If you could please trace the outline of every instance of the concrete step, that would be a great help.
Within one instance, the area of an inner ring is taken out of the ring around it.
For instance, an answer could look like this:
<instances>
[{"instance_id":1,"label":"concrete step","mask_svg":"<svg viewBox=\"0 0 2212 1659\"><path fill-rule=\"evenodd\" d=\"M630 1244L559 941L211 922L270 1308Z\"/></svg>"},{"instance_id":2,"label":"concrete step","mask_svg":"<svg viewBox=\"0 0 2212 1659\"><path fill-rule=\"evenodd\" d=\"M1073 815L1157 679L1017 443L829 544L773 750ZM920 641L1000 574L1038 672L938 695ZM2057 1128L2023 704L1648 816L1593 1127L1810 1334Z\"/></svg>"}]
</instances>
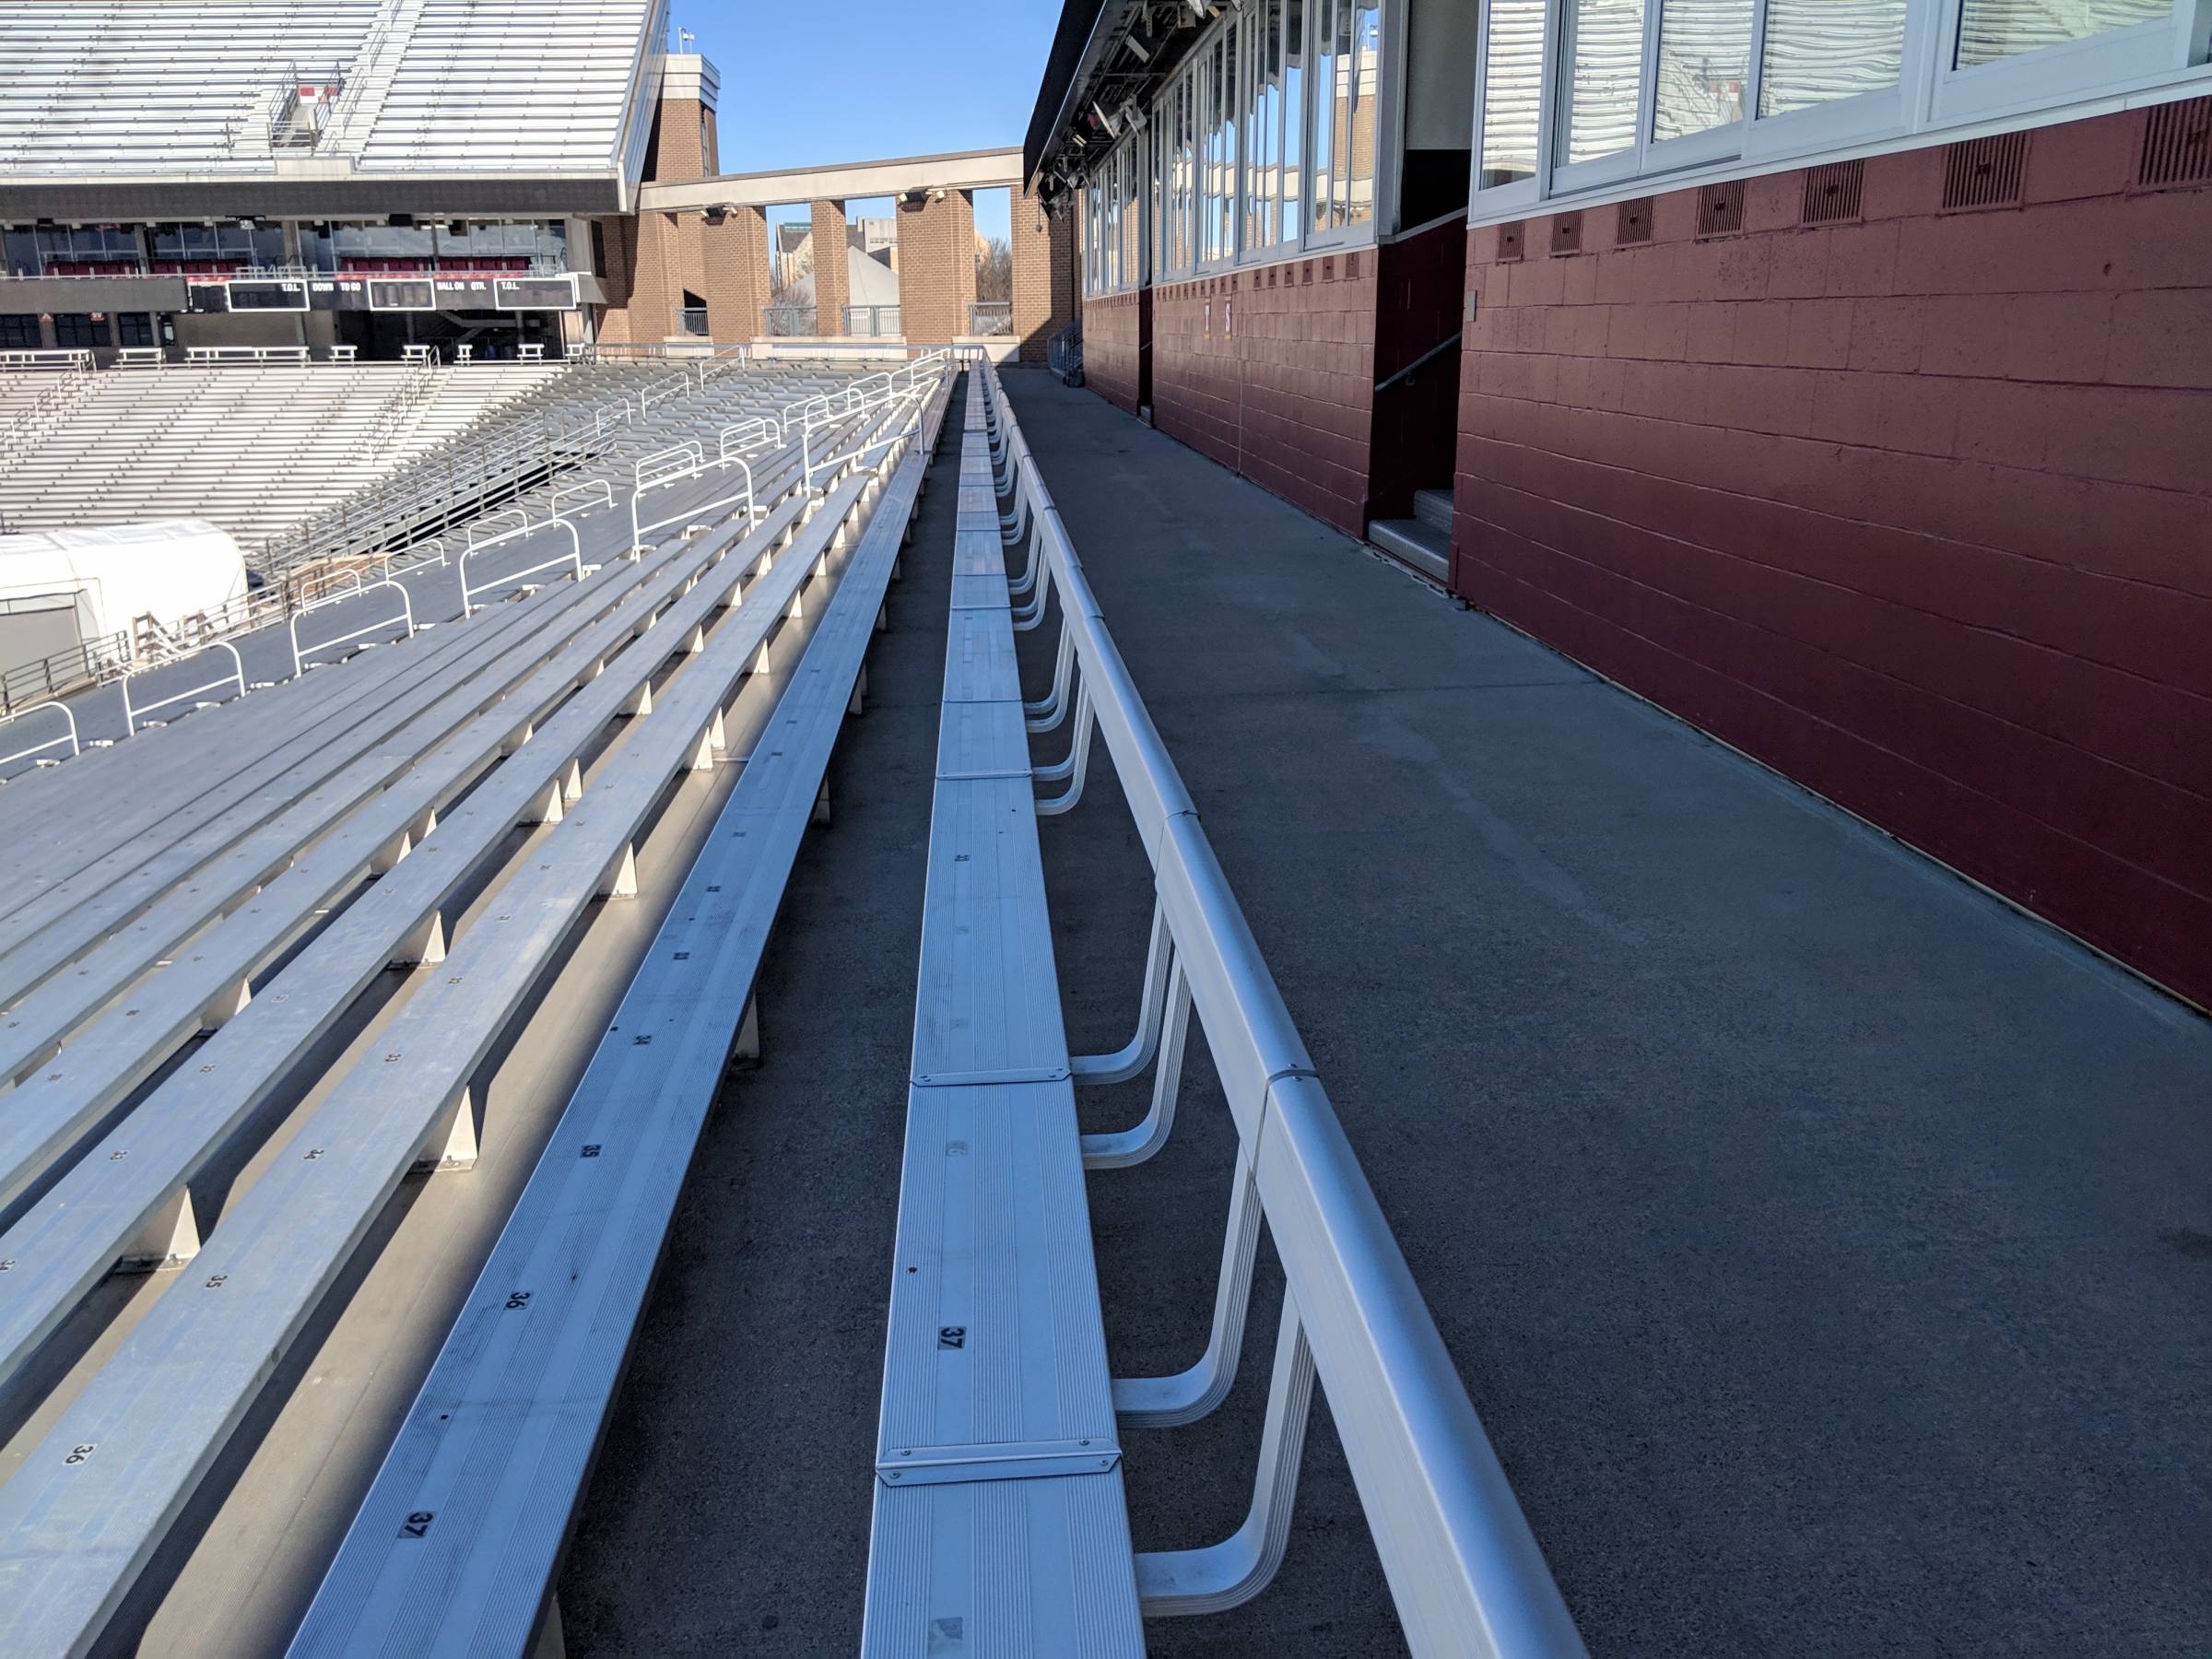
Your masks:
<instances>
[{"instance_id":1,"label":"concrete step","mask_svg":"<svg viewBox=\"0 0 2212 1659\"><path fill-rule=\"evenodd\" d=\"M1454 496L1452 488L1417 490L1415 497L1415 516L1423 523L1441 532L1449 538L1454 507Z\"/></svg>"},{"instance_id":2,"label":"concrete step","mask_svg":"<svg viewBox=\"0 0 2212 1659\"><path fill-rule=\"evenodd\" d=\"M1449 582L1449 534L1418 518L1372 522L1368 535L1371 544L1441 583Z\"/></svg>"}]
</instances>

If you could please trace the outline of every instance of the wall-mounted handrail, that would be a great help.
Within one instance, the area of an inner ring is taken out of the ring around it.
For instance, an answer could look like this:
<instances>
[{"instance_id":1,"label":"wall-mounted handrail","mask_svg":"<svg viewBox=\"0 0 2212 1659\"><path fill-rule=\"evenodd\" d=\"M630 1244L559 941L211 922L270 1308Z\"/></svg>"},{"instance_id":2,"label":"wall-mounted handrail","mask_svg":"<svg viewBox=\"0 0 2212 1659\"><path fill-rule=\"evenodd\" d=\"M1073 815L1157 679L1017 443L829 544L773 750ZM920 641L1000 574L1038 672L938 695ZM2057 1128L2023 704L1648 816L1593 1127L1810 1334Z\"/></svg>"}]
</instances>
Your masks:
<instances>
[{"instance_id":1,"label":"wall-mounted handrail","mask_svg":"<svg viewBox=\"0 0 2212 1659\"><path fill-rule=\"evenodd\" d=\"M235 684L237 696L243 697L248 689L240 655L234 645L225 641L217 641L190 654L195 656L207 651L219 650L229 653L233 664L232 674L142 707L134 706L131 690L134 681L147 672L157 672L160 669L145 670L124 677L122 682L127 735L135 735L138 720L174 704L198 698L202 693ZM181 657L171 663L161 665L164 668L189 659Z\"/></svg>"},{"instance_id":2,"label":"wall-mounted handrail","mask_svg":"<svg viewBox=\"0 0 2212 1659\"><path fill-rule=\"evenodd\" d=\"M564 565L572 565L576 581L581 582L586 574L581 552L581 538L572 523L565 519L556 519L501 535L465 551L458 562L464 606L464 619L473 616L473 599L478 594L520 584L526 577ZM468 582L467 560L499 546L556 526L567 532L572 544L570 553L473 587Z\"/></svg>"},{"instance_id":3,"label":"wall-mounted handrail","mask_svg":"<svg viewBox=\"0 0 2212 1659\"><path fill-rule=\"evenodd\" d=\"M1155 876L1157 944L1170 968L1148 967L1139 1042L1149 1030L1162 1057L1150 1118L1128 1133L1084 1137L1087 1165L1119 1168L1157 1151L1171 1125L1183 1022L1196 1012L1241 1144L1211 1344L1196 1367L1173 1377L1116 1380L1114 1405L1125 1422L1163 1426L1194 1420L1226 1395L1240 1350L1260 1218L1266 1217L1288 1282L1252 1514L1230 1541L1206 1549L1139 1553L1138 1587L1149 1615L1203 1612L1235 1605L1263 1588L1281 1559L1313 1376L1322 1382L1410 1647L1416 1654L1581 1656L1582 1641L1204 830L1194 804L1103 622L1099 605L994 370L979 365L1019 519L1026 509L1037 620L1056 591L1065 654L1080 687L1072 701L1059 684L1040 730L1073 716L1069 760L1038 771L1070 780L1066 793L1039 806L1065 811L1079 794L1091 734L1101 734ZM1130 1076L1119 1054L1075 1061L1078 1082Z\"/></svg>"},{"instance_id":4,"label":"wall-mounted handrail","mask_svg":"<svg viewBox=\"0 0 2212 1659\"><path fill-rule=\"evenodd\" d=\"M0 716L0 727L49 709L60 712L67 723L66 735L0 757L0 767L40 755L45 751L67 744L73 759L81 753L77 723L74 713L65 702L54 700L34 705L28 709Z\"/></svg>"},{"instance_id":5,"label":"wall-mounted handrail","mask_svg":"<svg viewBox=\"0 0 2212 1659\"><path fill-rule=\"evenodd\" d=\"M1454 331L1450 336L1425 351L1412 361L1375 384L1374 391L1380 393L1411 378L1420 370L1461 343L1464 331Z\"/></svg>"},{"instance_id":6,"label":"wall-mounted handrail","mask_svg":"<svg viewBox=\"0 0 2212 1659\"><path fill-rule=\"evenodd\" d=\"M288 625L292 653L294 678L303 674L304 658L389 629L394 619L386 618L301 650L299 638L300 620L312 612L388 587L397 592L402 598L405 638L411 639L416 629L410 595L404 584L388 578L351 593L332 595L294 613Z\"/></svg>"}]
</instances>

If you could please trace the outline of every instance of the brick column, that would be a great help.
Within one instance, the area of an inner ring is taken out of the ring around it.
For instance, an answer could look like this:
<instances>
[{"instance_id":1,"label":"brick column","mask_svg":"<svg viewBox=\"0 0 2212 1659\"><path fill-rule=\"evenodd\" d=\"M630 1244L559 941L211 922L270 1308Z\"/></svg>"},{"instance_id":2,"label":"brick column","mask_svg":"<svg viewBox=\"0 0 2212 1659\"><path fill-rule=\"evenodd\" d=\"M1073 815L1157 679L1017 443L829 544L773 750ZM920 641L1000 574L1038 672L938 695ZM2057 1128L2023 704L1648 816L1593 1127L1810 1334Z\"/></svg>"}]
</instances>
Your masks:
<instances>
[{"instance_id":1,"label":"brick column","mask_svg":"<svg viewBox=\"0 0 2212 1659\"><path fill-rule=\"evenodd\" d=\"M708 302L710 330L715 341L725 344L751 341L762 334L762 313L770 296L768 233L764 208L741 206L729 211L721 225L704 224L701 233L705 286L701 291Z\"/></svg>"},{"instance_id":2,"label":"brick column","mask_svg":"<svg viewBox=\"0 0 2212 1659\"><path fill-rule=\"evenodd\" d=\"M1025 194L1015 198L1011 229L1013 262L1013 326L1022 361L1044 361L1050 338L1077 320L1074 213L1043 216L1035 196Z\"/></svg>"},{"instance_id":3,"label":"brick column","mask_svg":"<svg viewBox=\"0 0 2212 1659\"><path fill-rule=\"evenodd\" d=\"M932 345L947 343L968 331L970 307L975 297L974 212L971 196L965 191L933 193L917 207L901 201L898 209L899 264L902 334L911 342Z\"/></svg>"},{"instance_id":4,"label":"brick column","mask_svg":"<svg viewBox=\"0 0 2212 1659\"><path fill-rule=\"evenodd\" d=\"M844 335L844 309L849 302L848 241L845 203L841 200L818 200L810 204L814 295L817 312L817 331L820 335L841 337Z\"/></svg>"}]
</instances>

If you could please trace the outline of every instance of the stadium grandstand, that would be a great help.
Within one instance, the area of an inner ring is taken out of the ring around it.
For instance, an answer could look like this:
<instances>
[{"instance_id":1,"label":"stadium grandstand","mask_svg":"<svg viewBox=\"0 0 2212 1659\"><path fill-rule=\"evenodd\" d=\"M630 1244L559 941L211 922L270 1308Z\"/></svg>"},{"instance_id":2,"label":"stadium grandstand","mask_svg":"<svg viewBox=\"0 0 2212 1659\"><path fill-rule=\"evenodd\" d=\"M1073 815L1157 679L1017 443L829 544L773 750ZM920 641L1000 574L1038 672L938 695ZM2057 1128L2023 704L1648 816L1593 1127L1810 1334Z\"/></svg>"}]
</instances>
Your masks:
<instances>
[{"instance_id":1,"label":"stadium grandstand","mask_svg":"<svg viewBox=\"0 0 2212 1659\"><path fill-rule=\"evenodd\" d=\"M657 0L0 0L0 1658L864 1653L868 1659L2197 1653L2212 1619L2205 1373L2212 1178L2206 576L2212 112L2201 0L1883 0L1812 9L1789 0L1066 0L1022 146L746 169L716 133L723 78ZM980 236L979 195L1005 192L1005 241Z\"/></svg>"}]
</instances>

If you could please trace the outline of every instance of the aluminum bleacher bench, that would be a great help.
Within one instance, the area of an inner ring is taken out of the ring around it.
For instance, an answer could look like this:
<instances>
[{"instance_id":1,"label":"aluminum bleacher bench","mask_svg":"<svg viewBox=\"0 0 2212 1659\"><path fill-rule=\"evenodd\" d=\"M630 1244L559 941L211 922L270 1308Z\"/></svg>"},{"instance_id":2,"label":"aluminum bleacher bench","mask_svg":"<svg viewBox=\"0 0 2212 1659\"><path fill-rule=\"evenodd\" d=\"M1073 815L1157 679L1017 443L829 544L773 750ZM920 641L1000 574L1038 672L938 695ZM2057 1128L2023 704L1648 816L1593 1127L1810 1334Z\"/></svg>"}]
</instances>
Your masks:
<instances>
[{"instance_id":1,"label":"aluminum bleacher bench","mask_svg":"<svg viewBox=\"0 0 2212 1659\"><path fill-rule=\"evenodd\" d=\"M581 676L582 688L439 825L433 837L347 909L265 987L262 1003L197 1052L195 1067L170 1080L0 1237L0 1251L16 1267L0 1284L0 1379L11 1374L112 1265L172 1265L197 1247L189 1188L199 1163L254 1112L389 960L434 965L443 954L442 908L500 859L511 826L559 820L574 794L579 759L626 710L653 712L639 696L673 651L683 652L771 551L794 533L806 504L794 495L752 531L714 537L666 562L640 606L596 630L547 676ZM143 1065L143 1055L123 1046L135 1038L111 1015L64 1051L53 1083L42 1077L18 1093L23 1117L0 1132L0 1152L16 1158L40 1135L56 1137L63 1114L80 1124L97 1115L100 1099L115 1098L122 1068ZM604 672L593 674L594 653L606 653ZM515 736L509 716L491 727Z\"/></svg>"},{"instance_id":2,"label":"aluminum bleacher bench","mask_svg":"<svg viewBox=\"0 0 2212 1659\"><path fill-rule=\"evenodd\" d=\"M806 502L795 490L754 528L740 524L646 567L622 561L606 583L616 604L510 692L419 759L408 772L239 908L193 941L189 956L151 976L100 1013L11 1096L0 1119L0 1211L194 1034L248 1004L247 988L294 936L371 869L383 877L309 953L314 969L284 976L283 1006L253 1022L255 1066L244 1075L202 1054L202 1092L224 1097L230 1121L259 1104L259 1095L388 960L433 961L443 942L440 909L496 848L508 822L557 821L584 745L616 718L649 706L654 654L626 650L674 603L688 612L724 596L794 526ZM146 1241L108 1258L159 1265L196 1235L181 1181L139 1229ZM6 1377L66 1307L41 1307L37 1320L18 1327L20 1280L0 1285L0 1377ZM447 805L494 770L460 822ZM441 830L433 856L399 865L434 827ZM105 1271L96 1249L71 1263L76 1274ZM12 1251L20 1264L43 1265L49 1258L28 1243Z\"/></svg>"},{"instance_id":3,"label":"aluminum bleacher bench","mask_svg":"<svg viewBox=\"0 0 2212 1659\"><path fill-rule=\"evenodd\" d=\"M329 739L311 761L300 761L268 794L291 797L259 820L251 808L211 820L156 858L104 879L65 882L46 897L68 908L0 954L0 981L8 996L0 1028L0 1075L20 1081L100 1006L198 930L285 873L307 846L414 767L418 757L466 721L503 700L520 680L559 649L569 632L622 596L614 584L585 584L547 595L547 603L490 617L467 650L419 682L398 691L375 717ZM42 903L6 919L0 927L49 911ZM333 872L332 883L351 883L352 871Z\"/></svg>"},{"instance_id":4,"label":"aluminum bleacher bench","mask_svg":"<svg viewBox=\"0 0 2212 1659\"><path fill-rule=\"evenodd\" d=\"M867 527L847 558L830 602L663 928L653 943L370 1491L290 1651L307 1656L455 1651L535 1653L541 1619L558 1622L550 1590L697 1139L731 1052L759 1052L754 982L802 836L824 794L827 764L842 722L858 700L867 643L878 619L942 409L942 393L923 415L918 442L890 471Z\"/></svg>"},{"instance_id":5,"label":"aluminum bleacher bench","mask_svg":"<svg viewBox=\"0 0 2212 1659\"><path fill-rule=\"evenodd\" d=\"M1108 633L1083 571L990 367L973 367L959 544L885 1391L865 1651L870 1654L1141 1652L1135 1618L1223 1611L1265 1588L1285 1549L1313 1384L1324 1386L1410 1648L1417 1655L1580 1655L1583 1645L1200 826L1195 810ZM1196 1363L1171 1377L1105 1379L1082 1168L1109 1171L1151 1158L1171 1133L1188 1024L1196 1016L1240 1137L1210 1341ZM1102 735L1156 878L1153 937L1132 1042L1111 1055L1065 1055L1034 822L1077 804L1094 736ZM1287 1278L1250 1513L1230 1538L1206 1548L1132 1553L1118 1473L1120 1429L1186 1425L1223 1400L1238 1369L1261 1221L1267 1220ZM1064 635L1052 691L1025 702L1015 672L1002 547L1027 532L1030 562L1016 581L1036 622L1056 598ZM1078 1135L1072 1086L1130 1080L1153 1070L1152 1108L1130 1130ZM891 1490L888 1478L924 1455L950 1484ZM1067 759L1033 766L1027 735L1065 728ZM1016 502L1000 509L990 456L997 453ZM1073 1453L1105 1446L1086 1476Z\"/></svg>"},{"instance_id":6,"label":"aluminum bleacher bench","mask_svg":"<svg viewBox=\"0 0 2212 1659\"><path fill-rule=\"evenodd\" d=\"M1144 1641L1086 1201L1070 1062L1061 1016L981 377L970 375L959 480L948 641L929 847L905 1147L889 1308L863 1643L865 1654L1141 1654Z\"/></svg>"},{"instance_id":7,"label":"aluminum bleacher bench","mask_svg":"<svg viewBox=\"0 0 2212 1659\"><path fill-rule=\"evenodd\" d=\"M594 899L635 893L634 842L656 818L671 784L714 766L726 707L786 617L797 614L873 481L856 475L813 501L795 539L737 599L703 582L676 603L645 641L649 656L678 665L520 865L488 890L488 900L380 1030L373 1054L341 1074L244 1194L235 1196L196 1258L66 1406L0 1492L0 1653L78 1652L93 1642L406 1172L422 1163L466 1162L476 1147L470 1084L504 1033L535 1005L536 989ZM138 1108L151 1126L174 1121L172 1086L201 1076L197 1069L170 1078ZM249 1041L265 998L259 998L217 1037ZM449 819L393 872L399 878L430 855ZM311 959L309 951L276 977L279 985ZM96 1148L65 1181L102 1159Z\"/></svg>"}]
</instances>

